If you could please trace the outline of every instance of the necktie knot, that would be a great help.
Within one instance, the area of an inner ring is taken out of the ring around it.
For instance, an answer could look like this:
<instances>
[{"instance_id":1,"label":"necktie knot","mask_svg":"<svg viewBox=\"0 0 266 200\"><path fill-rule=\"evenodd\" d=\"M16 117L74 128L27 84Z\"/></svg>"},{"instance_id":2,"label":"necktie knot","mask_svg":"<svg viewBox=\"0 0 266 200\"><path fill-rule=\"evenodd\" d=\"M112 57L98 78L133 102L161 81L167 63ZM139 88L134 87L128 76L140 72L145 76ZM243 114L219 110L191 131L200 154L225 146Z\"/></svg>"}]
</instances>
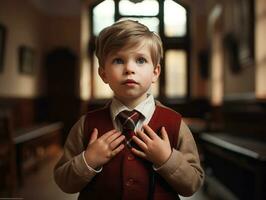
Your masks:
<instances>
[{"instance_id":1,"label":"necktie knot","mask_svg":"<svg viewBox=\"0 0 266 200\"><path fill-rule=\"evenodd\" d=\"M136 125L141 116L141 114L137 111L136 110L130 111L125 110L125 111L120 112L118 115L118 120L120 121L122 128L122 133L126 136L127 144L130 148L131 146L130 142L133 135L135 134L134 131Z\"/></svg>"},{"instance_id":2,"label":"necktie knot","mask_svg":"<svg viewBox=\"0 0 266 200\"><path fill-rule=\"evenodd\" d=\"M126 129L126 130L130 130L134 131L136 125L140 117L140 113L138 111L132 110L134 111L129 111L125 110L125 111L120 112L118 116L118 118L122 126L123 130Z\"/></svg>"}]
</instances>

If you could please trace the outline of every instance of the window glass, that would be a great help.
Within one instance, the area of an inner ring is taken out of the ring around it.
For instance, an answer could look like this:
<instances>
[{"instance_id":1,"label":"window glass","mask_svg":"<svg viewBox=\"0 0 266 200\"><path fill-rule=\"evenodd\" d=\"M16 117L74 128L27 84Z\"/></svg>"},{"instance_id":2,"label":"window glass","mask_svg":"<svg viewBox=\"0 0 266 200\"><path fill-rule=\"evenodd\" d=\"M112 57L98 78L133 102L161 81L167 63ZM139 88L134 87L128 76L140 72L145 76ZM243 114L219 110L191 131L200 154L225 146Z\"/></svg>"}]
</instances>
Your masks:
<instances>
[{"instance_id":1,"label":"window glass","mask_svg":"<svg viewBox=\"0 0 266 200\"><path fill-rule=\"evenodd\" d=\"M165 69L166 77L166 96L171 98L172 97L176 97L185 96L186 94L187 73L186 68L187 64L186 59L186 52L183 50L167 50L165 54L165 65L166 71Z\"/></svg>"},{"instance_id":2,"label":"window glass","mask_svg":"<svg viewBox=\"0 0 266 200\"><path fill-rule=\"evenodd\" d=\"M93 10L93 33L95 36L98 35L101 30L106 27L114 23L114 15L115 11L114 6L114 1L112 0L105 0L96 6Z\"/></svg>"},{"instance_id":3,"label":"window glass","mask_svg":"<svg viewBox=\"0 0 266 200\"><path fill-rule=\"evenodd\" d=\"M145 0L141 2L137 3L132 2L128 0L121 0L119 3L119 11L121 15L130 16L156 16L159 12L159 5L157 1L155 0Z\"/></svg>"},{"instance_id":4,"label":"window glass","mask_svg":"<svg viewBox=\"0 0 266 200\"><path fill-rule=\"evenodd\" d=\"M98 68L99 66L97 57L96 57L94 53L94 69L93 71L94 73L92 77L93 77L94 85L94 97L97 98L111 98L113 95L113 93L108 84L105 84L101 78L98 74Z\"/></svg>"},{"instance_id":5,"label":"window glass","mask_svg":"<svg viewBox=\"0 0 266 200\"><path fill-rule=\"evenodd\" d=\"M127 19L131 19L139 22L147 26L150 30L151 31L155 31L153 32L159 33L159 19L155 17L124 17L120 19L122 20Z\"/></svg>"},{"instance_id":6,"label":"window glass","mask_svg":"<svg viewBox=\"0 0 266 200\"><path fill-rule=\"evenodd\" d=\"M187 24L186 15L186 11L183 7L172 0L165 0L164 5L164 25L165 35L168 37L181 37L185 36L187 31L186 28L186 22Z\"/></svg>"}]
</instances>

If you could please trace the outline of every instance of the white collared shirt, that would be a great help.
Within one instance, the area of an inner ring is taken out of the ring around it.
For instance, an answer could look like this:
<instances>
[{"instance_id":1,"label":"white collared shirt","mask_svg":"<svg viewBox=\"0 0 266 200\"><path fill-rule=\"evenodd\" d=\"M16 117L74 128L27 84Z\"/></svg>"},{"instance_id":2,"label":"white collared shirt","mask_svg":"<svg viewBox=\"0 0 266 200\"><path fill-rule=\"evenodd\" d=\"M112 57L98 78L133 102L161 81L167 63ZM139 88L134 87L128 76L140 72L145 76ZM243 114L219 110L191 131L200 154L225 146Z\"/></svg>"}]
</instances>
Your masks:
<instances>
[{"instance_id":1,"label":"white collared shirt","mask_svg":"<svg viewBox=\"0 0 266 200\"><path fill-rule=\"evenodd\" d=\"M147 98L133 109L131 109L127 107L118 100L119 99L113 98L110 107L112 121L115 128L116 129L121 131L122 129L120 122L116 118L119 113L125 110L130 110L128 111L135 110L141 113L143 117L142 116L136 125L135 130L140 130L143 124L148 124L155 110L155 101L153 95L149 94Z\"/></svg>"}]
</instances>

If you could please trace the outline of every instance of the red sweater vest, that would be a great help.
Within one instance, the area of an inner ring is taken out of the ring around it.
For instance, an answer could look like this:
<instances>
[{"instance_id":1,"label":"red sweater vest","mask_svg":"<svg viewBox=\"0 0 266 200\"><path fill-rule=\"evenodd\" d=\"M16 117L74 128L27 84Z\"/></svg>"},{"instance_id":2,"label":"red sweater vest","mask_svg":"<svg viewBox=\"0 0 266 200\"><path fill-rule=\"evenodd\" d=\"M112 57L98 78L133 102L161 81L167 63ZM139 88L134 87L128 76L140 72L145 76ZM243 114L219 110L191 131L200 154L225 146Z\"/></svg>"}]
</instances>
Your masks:
<instances>
[{"instance_id":1,"label":"red sweater vest","mask_svg":"<svg viewBox=\"0 0 266 200\"><path fill-rule=\"evenodd\" d=\"M128 148L124 148L121 152L114 157L111 161L104 165L102 172L96 175L93 179L80 193L79 200L91 199L96 200L143 200L153 199L156 200L174 200L178 199L178 195L165 180L155 173L151 163L132 154ZM170 142L172 147L176 147L180 127L181 117L179 114L167 108L157 105L155 111L148 125L157 133L160 134L161 127L164 126L168 134ZM85 140L83 145L87 146L90 135L92 132L93 128L97 128L99 132L99 137L104 133L112 129L114 129L110 115L109 107L107 107L87 113L84 126L86 142Z\"/></svg>"}]
</instances>

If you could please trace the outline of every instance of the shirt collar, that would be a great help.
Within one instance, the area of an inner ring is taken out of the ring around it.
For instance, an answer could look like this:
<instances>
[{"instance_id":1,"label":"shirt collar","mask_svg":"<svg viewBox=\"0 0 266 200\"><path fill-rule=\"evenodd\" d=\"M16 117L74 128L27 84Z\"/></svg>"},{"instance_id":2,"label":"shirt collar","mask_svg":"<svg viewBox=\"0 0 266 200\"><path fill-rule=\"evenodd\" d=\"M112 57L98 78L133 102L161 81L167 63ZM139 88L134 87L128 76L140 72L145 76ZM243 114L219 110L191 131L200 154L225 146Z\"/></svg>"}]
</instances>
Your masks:
<instances>
[{"instance_id":1,"label":"shirt collar","mask_svg":"<svg viewBox=\"0 0 266 200\"><path fill-rule=\"evenodd\" d=\"M155 108L155 103L153 95L149 94L147 98L135 107L134 110L135 110L142 114L142 115L145 119L149 117L150 114L150 110ZM112 100L110 107L111 111L111 116L113 121L115 121L117 115L121 112L125 110L133 110L126 106L117 99L114 97Z\"/></svg>"}]
</instances>

